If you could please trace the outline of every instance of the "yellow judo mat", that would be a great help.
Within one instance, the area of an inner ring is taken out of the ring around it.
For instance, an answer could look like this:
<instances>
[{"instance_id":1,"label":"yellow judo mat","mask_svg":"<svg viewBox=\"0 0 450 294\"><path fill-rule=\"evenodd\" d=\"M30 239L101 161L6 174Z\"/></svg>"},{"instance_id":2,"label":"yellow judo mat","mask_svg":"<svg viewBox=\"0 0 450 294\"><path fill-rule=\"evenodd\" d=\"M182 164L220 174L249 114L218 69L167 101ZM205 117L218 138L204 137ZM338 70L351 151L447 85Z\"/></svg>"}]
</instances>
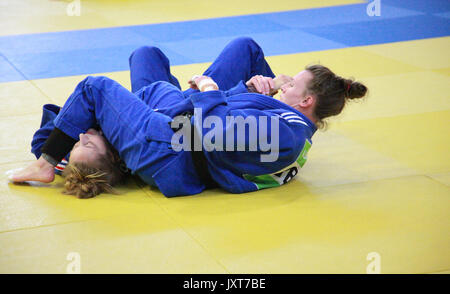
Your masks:
<instances>
[{"instance_id":1,"label":"yellow judo mat","mask_svg":"<svg viewBox=\"0 0 450 294\"><path fill-rule=\"evenodd\" d=\"M319 62L340 75L353 77L369 86L369 96L361 102L349 103L343 114L330 120L328 130L315 133L308 161L296 178L285 186L244 194L231 194L219 189L210 190L195 196L168 198L134 178L118 188L120 195L104 194L91 199L81 200L61 193L62 179L58 176L53 184L14 185L8 182L6 172L26 165L36 159L30 152L31 138L39 125L43 103L62 105L84 75L19 80L0 83L0 273L70 273L75 260L81 273L371 273L445 273L450 271L450 55L450 37L444 37L267 56L274 72L294 75L306 65ZM66 8L72 1L1 1L0 35L5 36L195 20L362 3L364 1L307 1L289 0L269 1L181 1L81 1L82 13L77 17L66 16ZM172 66L172 70L185 90L191 75L203 73L210 62ZM130 89L129 71L93 73L107 75Z\"/></svg>"}]
</instances>

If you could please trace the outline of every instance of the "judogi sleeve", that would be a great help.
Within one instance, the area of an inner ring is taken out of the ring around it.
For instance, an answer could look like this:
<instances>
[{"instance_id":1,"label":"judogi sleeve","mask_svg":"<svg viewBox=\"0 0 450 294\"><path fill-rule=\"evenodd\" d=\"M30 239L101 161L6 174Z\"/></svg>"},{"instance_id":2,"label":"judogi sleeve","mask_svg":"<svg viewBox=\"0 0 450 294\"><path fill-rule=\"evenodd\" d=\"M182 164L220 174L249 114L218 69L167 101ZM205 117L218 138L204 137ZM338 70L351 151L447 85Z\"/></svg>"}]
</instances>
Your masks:
<instances>
[{"instance_id":1,"label":"judogi sleeve","mask_svg":"<svg viewBox=\"0 0 450 294\"><path fill-rule=\"evenodd\" d=\"M54 120L58 114L61 108L59 106L51 104L45 104L43 107L43 111L40 128L34 133L33 138L31 144L31 152L35 155L37 159L41 156L41 147L42 147L52 131L55 127Z\"/></svg>"},{"instance_id":2,"label":"judogi sleeve","mask_svg":"<svg viewBox=\"0 0 450 294\"><path fill-rule=\"evenodd\" d=\"M228 90L223 92L226 97L232 96L238 94L244 93L248 93L248 89L244 82L244 81L241 80L235 87L231 88Z\"/></svg>"}]
</instances>

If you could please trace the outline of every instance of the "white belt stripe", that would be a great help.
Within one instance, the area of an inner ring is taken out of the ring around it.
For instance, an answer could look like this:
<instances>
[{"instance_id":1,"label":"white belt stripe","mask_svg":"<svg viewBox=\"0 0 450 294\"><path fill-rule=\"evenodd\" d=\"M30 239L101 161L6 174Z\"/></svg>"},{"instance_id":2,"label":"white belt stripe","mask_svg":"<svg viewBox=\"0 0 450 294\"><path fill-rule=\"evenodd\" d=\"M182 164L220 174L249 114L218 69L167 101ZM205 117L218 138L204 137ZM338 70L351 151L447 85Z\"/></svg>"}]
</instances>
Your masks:
<instances>
[{"instance_id":1,"label":"white belt stripe","mask_svg":"<svg viewBox=\"0 0 450 294\"><path fill-rule=\"evenodd\" d=\"M283 118L288 120L291 119L298 119L303 121L304 120L300 117L296 115L292 115L288 116L284 116Z\"/></svg>"},{"instance_id":2,"label":"white belt stripe","mask_svg":"<svg viewBox=\"0 0 450 294\"><path fill-rule=\"evenodd\" d=\"M298 123L303 124L307 126L309 125L303 121L299 120L288 120L288 122L294 123Z\"/></svg>"},{"instance_id":3,"label":"white belt stripe","mask_svg":"<svg viewBox=\"0 0 450 294\"><path fill-rule=\"evenodd\" d=\"M281 114L281 117L289 122L294 123L298 123L303 124L307 126L309 125L300 117L294 113L292 112L286 112Z\"/></svg>"},{"instance_id":4,"label":"white belt stripe","mask_svg":"<svg viewBox=\"0 0 450 294\"><path fill-rule=\"evenodd\" d=\"M297 115L295 113L291 112L284 112L286 113L282 113L281 116L283 117L289 115Z\"/></svg>"},{"instance_id":5,"label":"white belt stripe","mask_svg":"<svg viewBox=\"0 0 450 294\"><path fill-rule=\"evenodd\" d=\"M292 112L284 112L286 113L282 113L281 116L283 118L288 119L295 118L300 120L304 120L301 117L296 114Z\"/></svg>"}]
</instances>

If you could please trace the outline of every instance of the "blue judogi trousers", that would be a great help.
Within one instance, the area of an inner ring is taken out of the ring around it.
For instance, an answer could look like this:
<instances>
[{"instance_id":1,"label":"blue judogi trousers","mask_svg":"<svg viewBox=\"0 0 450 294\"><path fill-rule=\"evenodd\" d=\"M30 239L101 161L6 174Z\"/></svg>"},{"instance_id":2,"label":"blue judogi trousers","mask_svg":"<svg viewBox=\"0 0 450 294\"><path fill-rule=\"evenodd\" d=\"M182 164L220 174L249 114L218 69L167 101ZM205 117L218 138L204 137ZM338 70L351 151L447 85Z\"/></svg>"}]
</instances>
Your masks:
<instances>
[{"instance_id":1,"label":"blue judogi trousers","mask_svg":"<svg viewBox=\"0 0 450 294\"><path fill-rule=\"evenodd\" d=\"M241 37L233 40L227 45L216 59L203 74L212 78L218 85L220 90L225 91L235 86L241 81L245 82L255 75L261 75L274 78L275 76L266 60L263 52L259 45L252 39L247 37ZM157 81L165 81L170 83L181 90L179 82L177 78L171 74L169 60L160 49L156 47L144 46L134 51L129 58L131 84L133 94L145 87ZM162 94L149 100L151 108L159 108L168 107L180 101L172 101L164 98ZM197 91L192 89L188 89L182 93L185 98Z\"/></svg>"}]
</instances>

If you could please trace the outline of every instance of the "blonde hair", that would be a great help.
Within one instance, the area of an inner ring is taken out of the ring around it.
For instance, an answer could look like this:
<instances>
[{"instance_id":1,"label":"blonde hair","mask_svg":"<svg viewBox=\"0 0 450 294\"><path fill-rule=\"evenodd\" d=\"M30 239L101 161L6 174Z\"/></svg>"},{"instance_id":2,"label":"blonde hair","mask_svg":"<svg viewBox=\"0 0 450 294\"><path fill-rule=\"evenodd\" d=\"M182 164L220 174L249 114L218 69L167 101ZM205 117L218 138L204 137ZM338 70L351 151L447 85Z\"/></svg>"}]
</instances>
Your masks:
<instances>
[{"instance_id":1,"label":"blonde hair","mask_svg":"<svg viewBox=\"0 0 450 294\"><path fill-rule=\"evenodd\" d=\"M92 198L104 192L108 193L117 194L117 193L113 187L124 179L126 173L120 168L119 163L114 160L108 155L105 155L100 157L98 164L98 168L85 163L77 162L68 164L63 172L63 177L65 177L64 194L74 195L81 199Z\"/></svg>"}]
</instances>

